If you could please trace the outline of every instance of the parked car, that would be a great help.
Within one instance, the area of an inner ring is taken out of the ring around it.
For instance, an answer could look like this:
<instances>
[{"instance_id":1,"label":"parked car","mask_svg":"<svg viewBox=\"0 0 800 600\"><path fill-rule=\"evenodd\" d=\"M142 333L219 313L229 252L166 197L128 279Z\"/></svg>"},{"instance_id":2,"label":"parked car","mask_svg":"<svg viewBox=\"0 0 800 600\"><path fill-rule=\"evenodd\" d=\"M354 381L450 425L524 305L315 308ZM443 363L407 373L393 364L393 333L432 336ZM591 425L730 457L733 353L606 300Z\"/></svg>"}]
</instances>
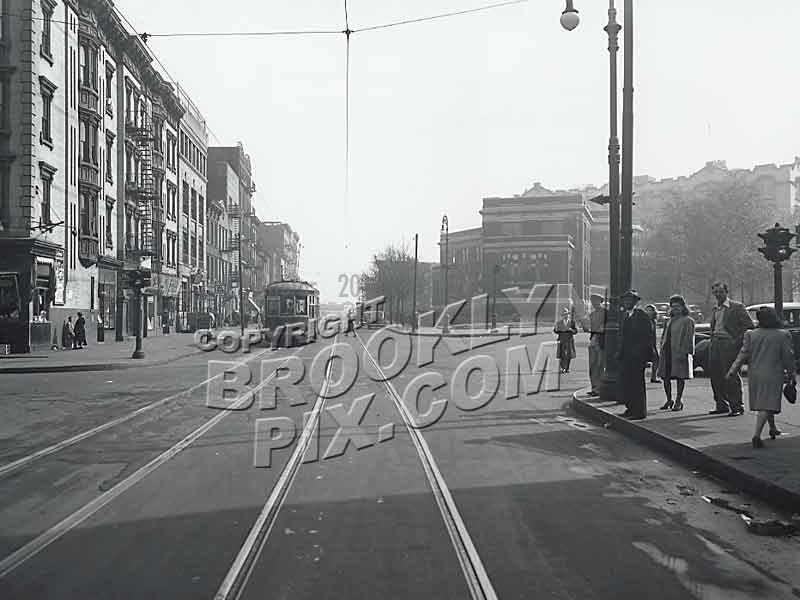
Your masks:
<instances>
[{"instance_id":1,"label":"parked car","mask_svg":"<svg viewBox=\"0 0 800 600\"><path fill-rule=\"evenodd\" d=\"M796 370L800 374L800 302L787 302L783 306L784 327L791 333L795 355ZM695 338L694 365L695 369L699 368L707 372L708 357L710 344L711 330L710 323L698 323L695 327ZM746 307L755 327L757 326L756 313L760 307L774 307L774 303L763 303Z\"/></svg>"},{"instance_id":2,"label":"parked car","mask_svg":"<svg viewBox=\"0 0 800 600\"><path fill-rule=\"evenodd\" d=\"M657 317L656 321L657 327L663 327L668 319L669 317L670 306L669 303L653 303L657 311Z\"/></svg>"},{"instance_id":3,"label":"parked car","mask_svg":"<svg viewBox=\"0 0 800 600\"><path fill-rule=\"evenodd\" d=\"M704 321L704 316L701 311L700 306L695 304L688 305L689 312L689 316L694 319L696 323L700 323Z\"/></svg>"}]
</instances>

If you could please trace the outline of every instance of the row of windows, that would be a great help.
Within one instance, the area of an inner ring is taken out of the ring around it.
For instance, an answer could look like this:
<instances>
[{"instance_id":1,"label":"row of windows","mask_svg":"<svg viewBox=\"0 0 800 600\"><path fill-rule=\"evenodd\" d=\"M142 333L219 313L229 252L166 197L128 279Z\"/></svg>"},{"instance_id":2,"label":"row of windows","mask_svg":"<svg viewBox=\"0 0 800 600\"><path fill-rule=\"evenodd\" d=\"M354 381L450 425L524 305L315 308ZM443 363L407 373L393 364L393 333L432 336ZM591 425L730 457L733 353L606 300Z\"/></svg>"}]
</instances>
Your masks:
<instances>
[{"instance_id":1,"label":"row of windows","mask_svg":"<svg viewBox=\"0 0 800 600\"><path fill-rule=\"evenodd\" d=\"M190 216L193 220L201 222L204 220L205 210L205 198L193 188L190 190L188 182L184 181L182 184L182 210L184 215Z\"/></svg>"},{"instance_id":2,"label":"row of windows","mask_svg":"<svg viewBox=\"0 0 800 600\"><path fill-rule=\"evenodd\" d=\"M208 256L208 281L215 281L226 282L233 270L230 262L213 256Z\"/></svg>"},{"instance_id":3,"label":"row of windows","mask_svg":"<svg viewBox=\"0 0 800 600\"><path fill-rule=\"evenodd\" d=\"M180 153L197 171L201 173L203 177L207 177L207 170L206 155L192 140L185 132L181 131L180 134Z\"/></svg>"},{"instance_id":4,"label":"row of windows","mask_svg":"<svg viewBox=\"0 0 800 600\"><path fill-rule=\"evenodd\" d=\"M209 220L207 224L208 236L209 237L208 241L211 246L224 251L228 250L231 237L231 231L223 226L217 221L213 220Z\"/></svg>"}]
</instances>

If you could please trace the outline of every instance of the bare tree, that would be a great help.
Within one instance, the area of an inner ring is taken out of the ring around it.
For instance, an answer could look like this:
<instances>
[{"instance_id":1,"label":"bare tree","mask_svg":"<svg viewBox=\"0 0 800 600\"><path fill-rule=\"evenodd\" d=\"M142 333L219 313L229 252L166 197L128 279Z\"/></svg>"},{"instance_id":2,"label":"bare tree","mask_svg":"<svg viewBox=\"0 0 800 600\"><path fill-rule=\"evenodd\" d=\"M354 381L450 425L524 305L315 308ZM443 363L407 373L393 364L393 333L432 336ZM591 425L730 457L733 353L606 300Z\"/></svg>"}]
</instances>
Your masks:
<instances>
[{"instance_id":1,"label":"bare tree","mask_svg":"<svg viewBox=\"0 0 800 600\"><path fill-rule=\"evenodd\" d=\"M393 322L410 323L413 317L410 313L413 302L413 256L405 243L398 245L390 244L374 255L368 270L363 276L364 288L367 296L373 298L381 296L385 297L386 318Z\"/></svg>"},{"instance_id":2,"label":"bare tree","mask_svg":"<svg viewBox=\"0 0 800 600\"><path fill-rule=\"evenodd\" d=\"M716 280L727 280L735 290L742 281L750 283L755 291L769 279L769 271L762 257L756 250L760 241L756 234L769 225L774 215L761 199L756 188L736 178L711 184L688 192L674 193L666 199L661 211L660 218L646 225L643 243L645 250L640 258L639 272L648 274L649 284L661 291L666 282L670 282L673 291L704 298L707 310L711 305L710 286Z\"/></svg>"}]
</instances>

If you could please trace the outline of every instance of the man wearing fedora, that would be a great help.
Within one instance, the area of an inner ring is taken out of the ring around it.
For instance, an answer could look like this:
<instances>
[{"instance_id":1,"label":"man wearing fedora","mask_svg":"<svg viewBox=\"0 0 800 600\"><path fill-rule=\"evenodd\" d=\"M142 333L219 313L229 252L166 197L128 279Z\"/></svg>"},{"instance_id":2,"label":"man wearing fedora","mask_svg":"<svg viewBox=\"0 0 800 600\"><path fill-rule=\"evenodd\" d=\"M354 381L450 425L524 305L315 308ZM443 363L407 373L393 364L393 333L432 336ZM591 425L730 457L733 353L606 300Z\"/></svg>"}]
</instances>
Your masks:
<instances>
[{"instance_id":1,"label":"man wearing fedora","mask_svg":"<svg viewBox=\"0 0 800 600\"><path fill-rule=\"evenodd\" d=\"M652 359L651 326L650 319L646 313L636 305L642 299L635 290L628 290L621 297L624 311L621 329L621 338L618 353L618 388L627 407L623 416L631 420L637 420L646 418L646 402L645 369L648 362Z\"/></svg>"},{"instance_id":2,"label":"man wearing fedora","mask_svg":"<svg viewBox=\"0 0 800 600\"><path fill-rule=\"evenodd\" d=\"M591 385L591 391L587 394L594 397L599 396L604 371L605 357L605 341L604 337L607 315L607 311L602 305L605 297L596 293L591 293L590 298L592 309L583 323L583 329L591 334L588 348L589 358L589 373Z\"/></svg>"}]
</instances>

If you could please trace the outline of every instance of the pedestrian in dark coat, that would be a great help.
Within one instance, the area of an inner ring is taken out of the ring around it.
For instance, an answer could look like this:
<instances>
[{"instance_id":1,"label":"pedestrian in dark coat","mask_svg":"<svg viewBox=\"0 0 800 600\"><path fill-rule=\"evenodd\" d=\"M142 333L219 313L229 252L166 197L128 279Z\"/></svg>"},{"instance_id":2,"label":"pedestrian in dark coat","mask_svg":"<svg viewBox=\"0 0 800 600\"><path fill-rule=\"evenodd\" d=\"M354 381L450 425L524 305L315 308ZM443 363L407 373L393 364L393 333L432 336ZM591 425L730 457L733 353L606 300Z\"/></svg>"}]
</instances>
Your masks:
<instances>
[{"instance_id":1,"label":"pedestrian in dark coat","mask_svg":"<svg viewBox=\"0 0 800 600\"><path fill-rule=\"evenodd\" d=\"M679 411L683 409L682 397L685 389L685 381L693 377L693 362L695 322L689 315L689 311L683 296L675 295L670 298L670 318L666 324L661 337L661 357L659 365L659 374L663 380L667 400L660 410L668 410ZM677 397L673 405L671 380L677 380Z\"/></svg>"},{"instance_id":2,"label":"pedestrian in dark coat","mask_svg":"<svg viewBox=\"0 0 800 600\"><path fill-rule=\"evenodd\" d=\"M782 394L784 382L795 381L795 360L790 333L782 329L775 310L770 307L762 307L757 311L758 329L745 332L742 348L727 374L728 379L738 376L738 372L743 364L748 363L748 395L750 410L758 412L752 444L755 449L763 447L761 435L764 425L768 421L770 438L774 439L782 433L775 426L774 415L781 412Z\"/></svg>"},{"instance_id":3,"label":"pedestrian in dark coat","mask_svg":"<svg viewBox=\"0 0 800 600\"><path fill-rule=\"evenodd\" d=\"M574 336L578 331L575 323L572 317L570 308L563 308L561 317L554 327L554 333L558 336L557 357L560 361L560 373L568 373L571 361L576 355L574 340Z\"/></svg>"},{"instance_id":4,"label":"pedestrian in dark coat","mask_svg":"<svg viewBox=\"0 0 800 600\"><path fill-rule=\"evenodd\" d=\"M85 323L85 319L81 312L77 312L77 317L74 328L75 335L75 339L74 341L76 350L82 348L87 345Z\"/></svg>"},{"instance_id":5,"label":"pedestrian in dark coat","mask_svg":"<svg viewBox=\"0 0 800 600\"><path fill-rule=\"evenodd\" d=\"M712 285L712 292L717 301L711 320L711 342L709 350L709 367L711 383L716 407L709 414L726 414L731 417L743 415L742 390L742 381L738 373L728 379L726 375L742 347L745 332L753 327L753 322L742 304L728 299L728 286L720 281Z\"/></svg>"},{"instance_id":6,"label":"pedestrian in dark coat","mask_svg":"<svg viewBox=\"0 0 800 600\"><path fill-rule=\"evenodd\" d=\"M635 290L628 290L621 297L624 309L624 318L622 322L620 344L618 355L619 391L627 407L623 416L631 420L639 420L646 418L646 391L644 374L647 363L652 360L652 350L653 346L652 337L651 320L643 310L636 305L642 299Z\"/></svg>"},{"instance_id":7,"label":"pedestrian in dark coat","mask_svg":"<svg viewBox=\"0 0 800 600\"><path fill-rule=\"evenodd\" d=\"M649 303L644 309L650 318L651 322L653 349L653 353L651 367L651 374L650 383L661 383L658 378L659 360L660 361L657 343L657 318L658 314L655 305Z\"/></svg>"}]
</instances>

